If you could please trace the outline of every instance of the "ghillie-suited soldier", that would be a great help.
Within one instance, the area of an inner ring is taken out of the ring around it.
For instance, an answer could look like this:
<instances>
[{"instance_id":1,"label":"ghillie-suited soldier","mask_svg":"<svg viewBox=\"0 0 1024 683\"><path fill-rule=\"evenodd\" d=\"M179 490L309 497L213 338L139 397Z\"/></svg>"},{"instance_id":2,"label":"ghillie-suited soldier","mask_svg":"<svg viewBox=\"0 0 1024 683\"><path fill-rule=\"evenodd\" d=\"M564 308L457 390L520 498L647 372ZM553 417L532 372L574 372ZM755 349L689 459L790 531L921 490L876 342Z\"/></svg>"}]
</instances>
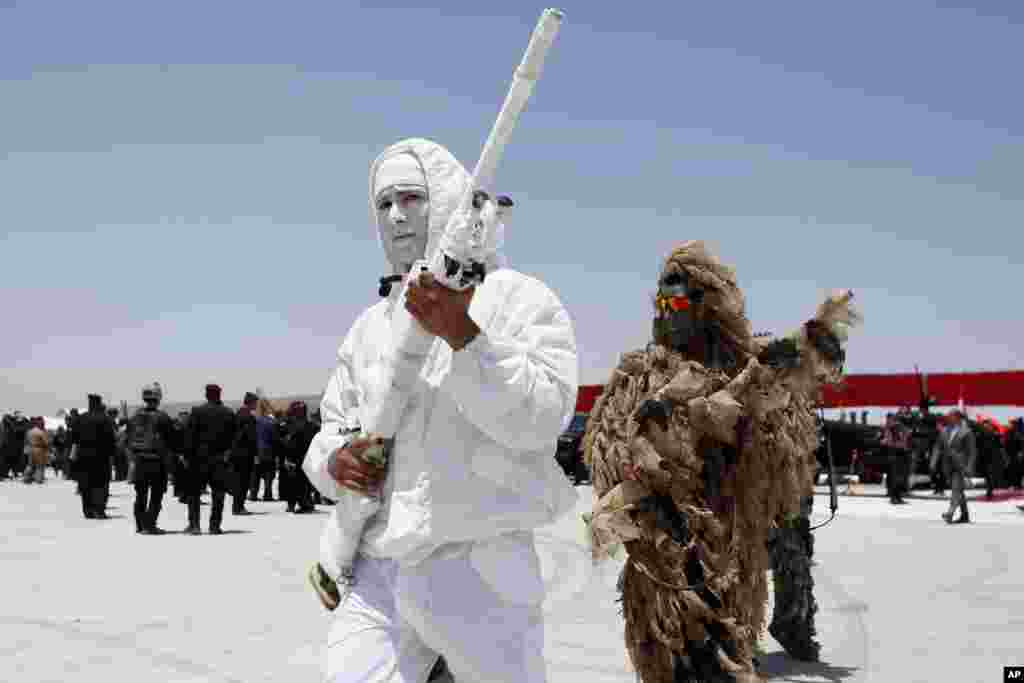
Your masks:
<instances>
[{"instance_id":1,"label":"ghillie-suited soldier","mask_svg":"<svg viewBox=\"0 0 1024 683\"><path fill-rule=\"evenodd\" d=\"M818 607L813 591L814 584L811 572L814 542L810 521L814 498L812 493L802 498L799 513L794 517L777 520L777 526L770 531L768 546L773 579L774 597L774 607L768 631L788 654L797 659L805 661L819 661L820 645L816 639L815 617Z\"/></svg>"},{"instance_id":2,"label":"ghillie-suited soldier","mask_svg":"<svg viewBox=\"0 0 1024 683\"><path fill-rule=\"evenodd\" d=\"M627 648L643 683L758 681L754 668L755 647L766 621L769 554L766 542L779 521L799 519L801 500L812 492L817 434L812 406L822 384L840 379L845 354L840 344L858 317L850 306L851 292L829 297L819 308L816 316L783 340L753 338L733 269L721 264L700 241L683 243L669 255L659 276L652 344L645 349L624 354L592 412L584 444L594 483L595 503L590 525L596 558L623 542L628 556L620 581ZM813 610L797 610L803 620L813 619ZM784 582L795 574L782 570L779 577ZM790 548L786 533L775 540ZM782 623L783 634L792 623Z\"/></svg>"}]
</instances>

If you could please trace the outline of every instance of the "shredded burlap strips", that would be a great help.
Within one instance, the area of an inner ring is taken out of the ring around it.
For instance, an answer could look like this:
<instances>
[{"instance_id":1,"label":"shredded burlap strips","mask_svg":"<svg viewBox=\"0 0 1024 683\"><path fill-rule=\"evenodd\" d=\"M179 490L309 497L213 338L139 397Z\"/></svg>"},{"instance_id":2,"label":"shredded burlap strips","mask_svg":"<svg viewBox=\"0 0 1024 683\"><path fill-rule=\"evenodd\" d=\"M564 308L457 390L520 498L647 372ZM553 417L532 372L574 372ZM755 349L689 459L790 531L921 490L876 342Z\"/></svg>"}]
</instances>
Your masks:
<instances>
[{"instance_id":1,"label":"shredded burlap strips","mask_svg":"<svg viewBox=\"0 0 1024 683\"><path fill-rule=\"evenodd\" d=\"M769 557L765 542L774 523L799 514L801 498L812 490L817 439L813 405L822 384L840 379L841 367L826 360L808 341L803 326L792 335L801 353L798 366L785 369L761 365L756 358L765 341L752 337L733 269L720 263L701 242L687 242L670 253L661 275L680 269L705 287L705 306L721 327L741 362L733 373L714 371L658 343L623 355L592 411L584 441L585 457L591 469L595 499L590 525L595 560L607 555L621 542L629 553L621 583L627 649L644 683L672 683L680 657L715 659L719 670L737 680L756 681L753 664L754 647L766 621ZM817 310L816 320L840 337L861 318L850 306L851 293L831 295ZM705 489L705 459L723 445L732 448L736 462L726 463L718 494L711 499ZM671 536L658 512L644 501L663 496L685 517L687 534L682 543ZM673 409L667 425L634 419L638 407L651 398L668 400Z\"/></svg>"}]
</instances>

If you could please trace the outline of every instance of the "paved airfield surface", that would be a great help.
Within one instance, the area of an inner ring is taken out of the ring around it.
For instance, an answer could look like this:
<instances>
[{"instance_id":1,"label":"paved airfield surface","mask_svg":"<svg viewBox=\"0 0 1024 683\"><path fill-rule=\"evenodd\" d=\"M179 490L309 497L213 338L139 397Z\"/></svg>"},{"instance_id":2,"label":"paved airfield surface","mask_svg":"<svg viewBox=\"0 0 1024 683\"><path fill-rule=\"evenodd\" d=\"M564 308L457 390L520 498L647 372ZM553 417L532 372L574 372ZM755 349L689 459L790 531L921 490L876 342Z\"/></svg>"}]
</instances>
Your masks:
<instances>
[{"instance_id":1,"label":"paved airfield surface","mask_svg":"<svg viewBox=\"0 0 1024 683\"><path fill-rule=\"evenodd\" d=\"M225 517L223 536L136 536L132 514L133 491L124 483L113 484L108 521L82 519L74 484L50 476L44 486L0 481L0 584L0 681L15 683L74 681L193 683L320 680L324 639L330 619L304 580L327 508L314 515L288 515L282 503L248 503L253 517ZM948 527L939 518L944 501L918 499L903 507L891 507L883 497L842 497L836 520L816 533L815 576L820 607L818 628L823 646L822 663L804 664L790 660L767 634L763 642L762 672L767 680L817 682L1001 681L1003 665L1024 664L1024 515L1010 502L972 504L974 524ZM577 514L589 508L591 490L581 486L577 513L538 533L538 545L552 596L548 605L547 656L551 683L624 683L636 680L626 659L615 591L616 567L600 572L590 569ZM169 495L159 524L175 533L185 527L185 508ZM828 498L816 498L816 520L824 519Z\"/></svg>"}]
</instances>

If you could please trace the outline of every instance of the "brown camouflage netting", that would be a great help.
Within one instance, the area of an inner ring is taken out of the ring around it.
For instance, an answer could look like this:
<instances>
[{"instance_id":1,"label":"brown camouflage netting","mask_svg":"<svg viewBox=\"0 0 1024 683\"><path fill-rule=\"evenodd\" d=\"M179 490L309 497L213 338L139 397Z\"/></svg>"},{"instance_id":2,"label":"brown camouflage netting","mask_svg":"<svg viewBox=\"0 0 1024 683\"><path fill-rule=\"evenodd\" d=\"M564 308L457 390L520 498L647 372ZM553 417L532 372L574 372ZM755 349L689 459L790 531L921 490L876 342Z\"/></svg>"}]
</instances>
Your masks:
<instances>
[{"instance_id":1,"label":"brown camouflage netting","mask_svg":"<svg viewBox=\"0 0 1024 683\"><path fill-rule=\"evenodd\" d=\"M718 321L741 361L732 373L711 371L680 353L653 343L644 350L625 353L593 408L584 440L585 457L593 476L595 503L590 523L595 559L624 542L628 556L621 583L627 650L644 683L672 683L678 656L710 656L736 681L759 681L753 667L754 647L766 623L768 554L765 542L773 523L799 514L801 497L812 490L817 440L813 409L821 384L839 380L843 369L824 358L808 341L805 326L791 336L801 353L797 368L779 369L760 364L756 357L765 342L752 336L733 269L719 263L701 242L688 242L671 252L661 275L681 268L704 285L706 310ZM843 340L847 329L861 318L850 306L851 292L830 296L814 317ZM736 448L736 463L726 467L718 497L705 496L704 454L717 443ZM686 518L688 537L682 543L672 538L649 504L651 497L666 496ZM673 410L666 429L648 419L643 427L633 418L638 408L649 398L671 399ZM688 572L703 578L695 583L687 580Z\"/></svg>"}]
</instances>

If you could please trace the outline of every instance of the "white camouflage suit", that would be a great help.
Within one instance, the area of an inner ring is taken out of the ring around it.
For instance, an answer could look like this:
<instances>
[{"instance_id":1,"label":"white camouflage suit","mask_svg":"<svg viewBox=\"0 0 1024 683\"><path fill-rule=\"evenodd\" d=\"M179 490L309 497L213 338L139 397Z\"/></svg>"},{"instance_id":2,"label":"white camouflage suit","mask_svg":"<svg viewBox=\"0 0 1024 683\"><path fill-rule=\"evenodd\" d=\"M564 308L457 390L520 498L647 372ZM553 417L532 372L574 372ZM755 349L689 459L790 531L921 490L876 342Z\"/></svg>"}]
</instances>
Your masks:
<instances>
[{"instance_id":1,"label":"white camouflage suit","mask_svg":"<svg viewBox=\"0 0 1024 683\"><path fill-rule=\"evenodd\" d=\"M468 313L482 331L468 346L454 353L443 339L436 339L396 434L380 510L368 523L360 547L354 588L338 609L328 637L326 680L335 683L424 683L439 655L444 656L457 683L537 683L546 681L543 653L542 582L532 531L571 511L577 495L552 458L557 438L574 413L578 382L576 343L570 317L554 294L542 282L504 267L489 271L474 295ZM382 365L390 343L390 317L400 301L400 286L394 286L389 296L360 315L345 338L321 403L322 430L313 441L304 466L314 485L326 497L337 497L341 491L328 472L329 456L351 438L341 433L359 417L360 405L381 392ZM428 206L429 245L435 244L469 182L469 175L446 149L428 140L410 139L389 147L371 167L370 202L384 250L389 256L387 219L376 204L381 161L401 155L424 173ZM335 543L329 524L321 543Z\"/></svg>"}]
</instances>

